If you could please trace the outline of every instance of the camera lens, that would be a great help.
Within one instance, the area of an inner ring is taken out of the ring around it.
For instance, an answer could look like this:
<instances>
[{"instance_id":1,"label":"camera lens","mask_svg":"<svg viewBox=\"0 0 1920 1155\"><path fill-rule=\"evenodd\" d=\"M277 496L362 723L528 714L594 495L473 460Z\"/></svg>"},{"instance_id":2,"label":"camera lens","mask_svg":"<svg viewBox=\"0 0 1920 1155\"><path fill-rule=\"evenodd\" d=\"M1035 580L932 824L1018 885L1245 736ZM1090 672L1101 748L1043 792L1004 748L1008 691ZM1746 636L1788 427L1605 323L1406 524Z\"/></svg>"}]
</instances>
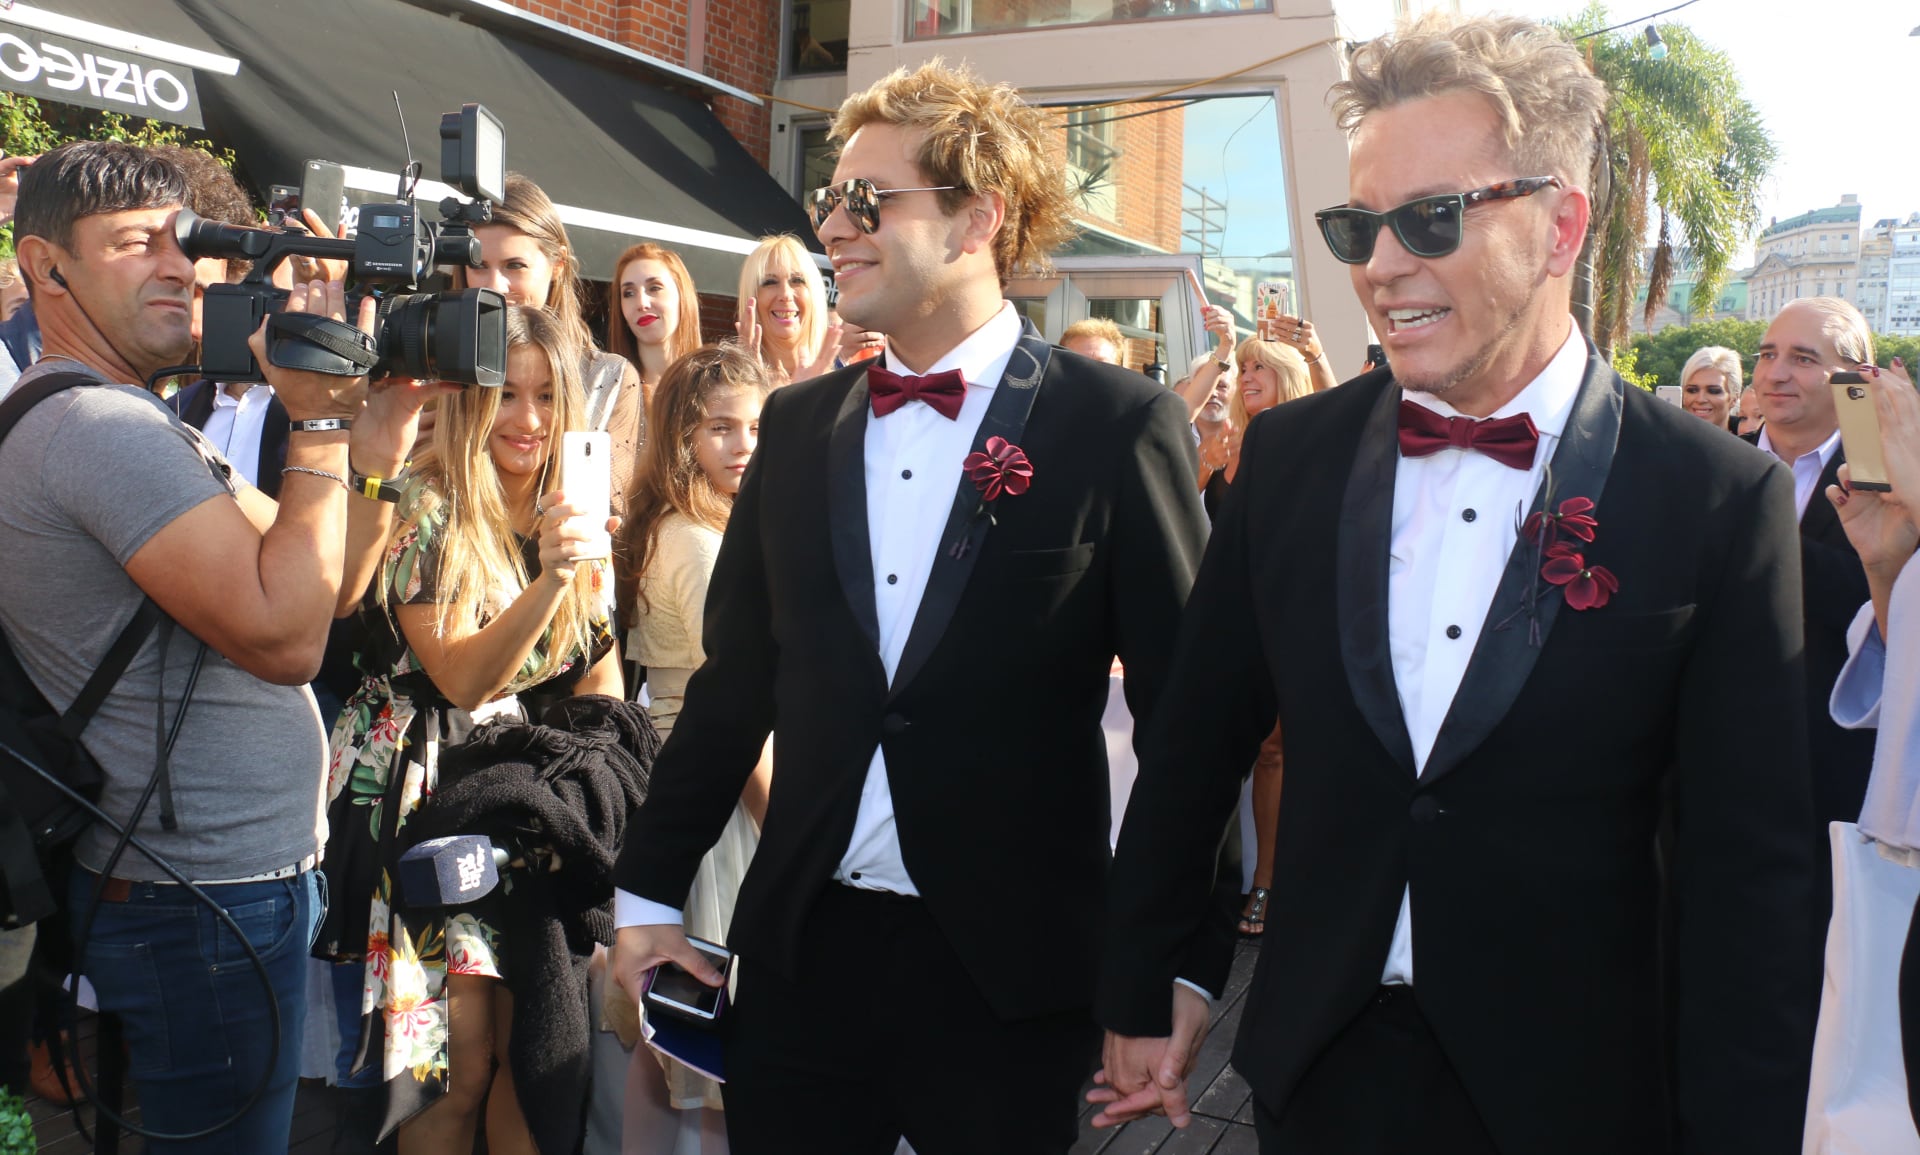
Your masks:
<instances>
[{"instance_id":1,"label":"camera lens","mask_svg":"<svg viewBox=\"0 0 1920 1155\"><path fill-rule=\"evenodd\" d=\"M377 376L398 376L496 387L504 383L505 343L505 298L494 290L470 289L438 294L405 294L386 299L379 340L380 362L375 371Z\"/></svg>"}]
</instances>

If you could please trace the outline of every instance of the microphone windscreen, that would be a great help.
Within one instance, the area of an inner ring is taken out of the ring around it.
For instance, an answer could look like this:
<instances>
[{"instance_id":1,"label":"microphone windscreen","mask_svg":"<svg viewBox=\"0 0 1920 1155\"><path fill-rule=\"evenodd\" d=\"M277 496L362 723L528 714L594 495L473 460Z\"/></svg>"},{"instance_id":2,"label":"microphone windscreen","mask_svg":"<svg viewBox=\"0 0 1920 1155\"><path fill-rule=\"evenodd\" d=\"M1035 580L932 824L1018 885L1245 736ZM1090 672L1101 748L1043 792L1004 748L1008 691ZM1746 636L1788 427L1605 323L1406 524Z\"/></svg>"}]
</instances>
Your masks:
<instances>
[{"instance_id":1,"label":"microphone windscreen","mask_svg":"<svg viewBox=\"0 0 1920 1155\"><path fill-rule=\"evenodd\" d=\"M490 892L498 883L496 857L490 839L483 835L456 835L430 840L417 845L403 854L398 863L398 886L405 903L416 906L446 906L471 902Z\"/></svg>"}]
</instances>

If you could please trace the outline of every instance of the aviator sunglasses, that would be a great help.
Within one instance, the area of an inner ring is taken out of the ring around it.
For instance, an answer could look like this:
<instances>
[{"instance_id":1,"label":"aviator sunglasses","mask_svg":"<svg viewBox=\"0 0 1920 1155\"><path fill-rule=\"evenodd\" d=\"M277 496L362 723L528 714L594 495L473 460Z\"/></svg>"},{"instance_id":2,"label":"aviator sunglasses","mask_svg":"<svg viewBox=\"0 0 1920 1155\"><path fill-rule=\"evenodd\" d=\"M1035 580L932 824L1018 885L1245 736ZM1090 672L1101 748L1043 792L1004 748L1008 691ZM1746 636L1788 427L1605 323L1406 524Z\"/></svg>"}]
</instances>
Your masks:
<instances>
[{"instance_id":1,"label":"aviator sunglasses","mask_svg":"<svg viewBox=\"0 0 1920 1155\"><path fill-rule=\"evenodd\" d=\"M1382 213L1344 205L1318 211L1314 216L1333 255L1343 263L1362 264L1371 259L1383 221L1408 253L1419 258L1439 258L1455 252L1462 242L1465 209L1477 203L1528 197L1546 187L1564 187L1557 176L1544 176L1514 179L1465 193L1435 195L1416 199Z\"/></svg>"},{"instance_id":2,"label":"aviator sunglasses","mask_svg":"<svg viewBox=\"0 0 1920 1155\"><path fill-rule=\"evenodd\" d=\"M862 232L872 235L879 227L879 207L882 198L903 193L954 190L959 186L938 186L923 188L881 189L865 178L854 178L837 185L822 186L811 191L807 197L815 229L823 226L836 208L844 204L849 217Z\"/></svg>"}]
</instances>

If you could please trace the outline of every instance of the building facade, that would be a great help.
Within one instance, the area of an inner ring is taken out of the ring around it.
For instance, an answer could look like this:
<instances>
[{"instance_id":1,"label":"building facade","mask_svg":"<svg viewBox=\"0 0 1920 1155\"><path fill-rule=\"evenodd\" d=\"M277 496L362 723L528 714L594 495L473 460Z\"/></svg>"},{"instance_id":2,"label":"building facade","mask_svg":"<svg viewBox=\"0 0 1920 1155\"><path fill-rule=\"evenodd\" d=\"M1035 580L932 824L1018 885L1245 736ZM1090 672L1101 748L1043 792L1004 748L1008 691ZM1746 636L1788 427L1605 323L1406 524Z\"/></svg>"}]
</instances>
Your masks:
<instances>
[{"instance_id":1,"label":"building facade","mask_svg":"<svg viewBox=\"0 0 1920 1155\"><path fill-rule=\"evenodd\" d=\"M1748 274L1748 319L1769 319L1791 300L1812 296L1852 296L1858 282L1861 209L1856 195L1846 194L1838 205L1771 222L1755 243L1755 266Z\"/></svg>"}]
</instances>

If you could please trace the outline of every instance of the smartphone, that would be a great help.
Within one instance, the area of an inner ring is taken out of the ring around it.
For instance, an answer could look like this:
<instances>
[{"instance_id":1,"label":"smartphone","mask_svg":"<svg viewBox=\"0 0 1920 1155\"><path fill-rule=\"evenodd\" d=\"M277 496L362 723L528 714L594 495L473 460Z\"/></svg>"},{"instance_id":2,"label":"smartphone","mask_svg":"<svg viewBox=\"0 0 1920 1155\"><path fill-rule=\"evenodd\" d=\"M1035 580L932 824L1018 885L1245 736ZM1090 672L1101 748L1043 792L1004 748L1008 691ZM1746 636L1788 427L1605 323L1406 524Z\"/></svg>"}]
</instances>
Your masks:
<instances>
[{"instance_id":1,"label":"smartphone","mask_svg":"<svg viewBox=\"0 0 1920 1155\"><path fill-rule=\"evenodd\" d=\"M1256 316L1256 337L1265 340L1275 340L1280 327L1281 318L1286 314L1285 301L1289 294L1288 286L1282 281L1264 280L1256 283L1255 290Z\"/></svg>"},{"instance_id":2,"label":"smartphone","mask_svg":"<svg viewBox=\"0 0 1920 1155\"><path fill-rule=\"evenodd\" d=\"M1848 488L1879 492L1892 492L1883 455L1882 437L1871 384L1864 375L1850 370L1833 373L1830 378L1850 480Z\"/></svg>"},{"instance_id":3,"label":"smartphone","mask_svg":"<svg viewBox=\"0 0 1920 1155\"><path fill-rule=\"evenodd\" d=\"M1387 367L1388 361L1382 345L1378 343L1372 343L1367 346L1366 357L1363 364L1371 365L1375 369Z\"/></svg>"},{"instance_id":4,"label":"smartphone","mask_svg":"<svg viewBox=\"0 0 1920 1155\"><path fill-rule=\"evenodd\" d=\"M271 186L268 213L269 224L274 227L280 227L290 217L296 221L300 221L301 190L294 186L276 184Z\"/></svg>"},{"instance_id":5,"label":"smartphone","mask_svg":"<svg viewBox=\"0 0 1920 1155\"><path fill-rule=\"evenodd\" d=\"M344 208L344 171L341 165L330 161L309 159L305 163L297 208L303 207L315 213L331 234L338 236Z\"/></svg>"},{"instance_id":6,"label":"smartphone","mask_svg":"<svg viewBox=\"0 0 1920 1155\"><path fill-rule=\"evenodd\" d=\"M592 533L595 550L580 557L611 557L611 539L605 525L611 514L611 436L605 431L570 431L563 434L562 451L561 487L566 493L569 504L582 511L577 518Z\"/></svg>"},{"instance_id":7,"label":"smartphone","mask_svg":"<svg viewBox=\"0 0 1920 1155\"><path fill-rule=\"evenodd\" d=\"M655 968L648 976L642 998L649 1009L658 1011L676 1020L694 1025L710 1026L716 1023L725 1006L727 986L709 987L675 963L667 962ZM689 942L723 978L731 978L732 955L725 947L690 937Z\"/></svg>"},{"instance_id":8,"label":"smartphone","mask_svg":"<svg viewBox=\"0 0 1920 1155\"><path fill-rule=\"evenodd\" d=\"M1677 407L1683 407L1682 387L1677 385L1660 385L1655 387L1655 392L1657 399Z\"/></svg>"}]
</instances>

